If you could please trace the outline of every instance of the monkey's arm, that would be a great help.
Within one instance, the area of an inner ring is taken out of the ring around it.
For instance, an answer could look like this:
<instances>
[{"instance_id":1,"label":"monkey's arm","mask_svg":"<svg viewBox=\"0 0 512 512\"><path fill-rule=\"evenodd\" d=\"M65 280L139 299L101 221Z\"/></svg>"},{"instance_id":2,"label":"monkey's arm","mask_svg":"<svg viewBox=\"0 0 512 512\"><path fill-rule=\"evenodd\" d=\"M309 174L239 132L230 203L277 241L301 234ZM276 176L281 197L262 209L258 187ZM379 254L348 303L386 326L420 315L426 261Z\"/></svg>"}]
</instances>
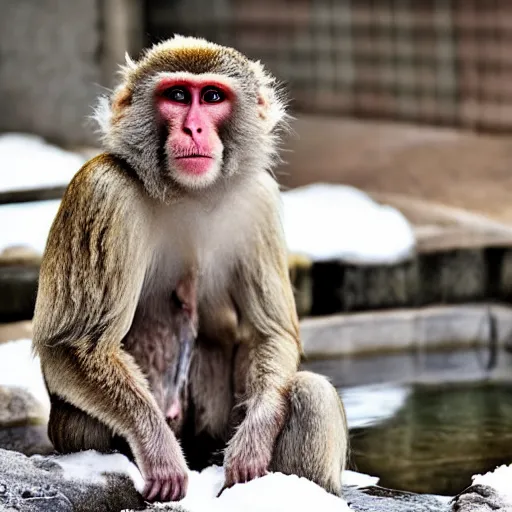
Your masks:
<instances>
[{"instance_id":1,"label":"monkey's arm","mask_svg":"<svg viewBox=\"0 0 512 512\"><path fill-rule=\"evenodd\" d=\"M143 192L136 178L111 156L102 155L87 163L69 185L50 233L41 268L34 320L34 348L40 356L42 368L50 394L55 394L91 416L101 421L127 440L147 483L146 494L149 499L158 494L164 499L181 496L186 488L186 466L179 446L148 388L146 380L132 357L122 349L122 340L131 325L149 260L150 211Z\"/></svg>"},{"instance_id":2,"label":"monkey's arm","mask_svg":"<svg viewBox=\"0 0 512 512\"><path fill-rule=\"evenodd\" d=\"M287 254L279 213L279 200L277 186L269 176L260 185L258 210L263 216L259 221L254 239L243 262L239 264L234 293L241 319L251 333L252 347L247 375L245 400L246 416L230 442L225 454L226 476L226 485L243 482L265 473L268 468L277 436L282 428L286 417L288 404L287 392L290 381L297 371L301 350L299 331L294 299L288 273Z\"/></svg>"}]
</instances>

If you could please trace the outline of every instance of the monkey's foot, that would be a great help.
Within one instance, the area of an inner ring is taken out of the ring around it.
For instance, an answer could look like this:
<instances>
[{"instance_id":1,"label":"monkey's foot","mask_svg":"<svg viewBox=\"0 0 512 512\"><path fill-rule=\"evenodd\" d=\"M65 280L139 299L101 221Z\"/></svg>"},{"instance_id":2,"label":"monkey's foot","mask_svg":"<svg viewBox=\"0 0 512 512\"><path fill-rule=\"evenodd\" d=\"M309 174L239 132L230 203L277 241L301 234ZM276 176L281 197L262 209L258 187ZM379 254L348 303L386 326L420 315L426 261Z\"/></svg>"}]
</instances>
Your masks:
<instances>
[{"instance_id":1,"label":"monkey's foot","mask_svg":"<svg viewBox=\"0 0 512 512\"><path fill-rule=\"evenodd\" d=\"M149 501L178 501L184 498L188 487L188 476L186 466L184 462L176 461L178 462L151 464L148 468L143 471L145 479L145 486L143 494L144 498Z\"/></svg>"},{"instance_id":2,"label":"monkey's foot","mask_svg":"<svg viewBox=\"0 0 512 512\"><path fill-rule=\"evenodd\" d=\"M270 463L270 457L267 457L262 454L251 457L241 455L232 457L227 460L225 466L225 489L239 483L244 483L267 474Z\"/></svg>"}]
</instances>

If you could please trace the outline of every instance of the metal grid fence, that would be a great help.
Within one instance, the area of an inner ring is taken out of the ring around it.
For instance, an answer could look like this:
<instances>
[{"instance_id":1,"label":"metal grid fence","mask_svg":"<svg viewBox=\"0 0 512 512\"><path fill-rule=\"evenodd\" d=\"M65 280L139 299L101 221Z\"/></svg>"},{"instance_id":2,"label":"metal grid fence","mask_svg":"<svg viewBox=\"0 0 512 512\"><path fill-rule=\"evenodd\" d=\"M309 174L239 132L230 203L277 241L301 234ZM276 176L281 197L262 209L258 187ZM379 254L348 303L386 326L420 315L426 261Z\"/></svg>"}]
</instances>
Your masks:
<instances>
[{"instance_id":1,"label":"metal grid fence","mask_svg":"<svg viewBox=\"0 0 512 512\"><path fill-rule=\"evenodd\" d=\"M512 125L512 0L233 0L149 0L147 6L147 30L152 40L168 37L176 32L203 36L236 47L253 58L260 58L290 88L296 110L447 125L473 129L510 131Z\"/></svg>"}]
</instances>

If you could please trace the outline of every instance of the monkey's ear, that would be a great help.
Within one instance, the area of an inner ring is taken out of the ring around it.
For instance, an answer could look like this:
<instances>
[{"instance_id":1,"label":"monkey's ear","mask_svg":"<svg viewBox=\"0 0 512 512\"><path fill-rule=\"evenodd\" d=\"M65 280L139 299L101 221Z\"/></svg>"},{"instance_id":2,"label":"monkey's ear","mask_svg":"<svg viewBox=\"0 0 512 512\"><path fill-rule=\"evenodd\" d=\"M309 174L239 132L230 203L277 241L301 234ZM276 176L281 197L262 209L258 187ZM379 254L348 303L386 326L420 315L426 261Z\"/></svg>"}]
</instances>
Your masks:
<instances>
[{"instance_id":1,"label":"monkey's ear","mask_svg":"<svg viewBox=\"0 0 512 512\"><path fill-rule=\"evenodd\" d=\"M251 67L259 84L258 97L258 115L266 127L268 132L272 131L276 126L285 120L286 116L286 106L283 92L280 89L275 78L266 71L260 61L251 61Z\"/></svg>"},{"instance_id":2,"label":"monkey's ear","mask_svg":"<svg viewBox=\"0 0 512 512\"><path fill-rule=\"evenodd\" d=\"M131 105L132 99L132 93L127 85L120 85L114 92L111 98L105 97L106 96L100 97L93 116L99 126L101 132L104 136L108 135L110 130L122 117L126 108Z\"/></svg>"},{"instance_id":3,"label":"monkey's ear","mask_svg":"<svg viewBox=\"0 0 512 512\"><path fill-rule=\"evenodd\" d=\"M111 123L114 124L117 119L122 116L126 107L130 106L132 101L132 93L128 86L124 85L116 90L112 98L111 104L111 108L112 116Z\"/></svg>"}]
</instances>

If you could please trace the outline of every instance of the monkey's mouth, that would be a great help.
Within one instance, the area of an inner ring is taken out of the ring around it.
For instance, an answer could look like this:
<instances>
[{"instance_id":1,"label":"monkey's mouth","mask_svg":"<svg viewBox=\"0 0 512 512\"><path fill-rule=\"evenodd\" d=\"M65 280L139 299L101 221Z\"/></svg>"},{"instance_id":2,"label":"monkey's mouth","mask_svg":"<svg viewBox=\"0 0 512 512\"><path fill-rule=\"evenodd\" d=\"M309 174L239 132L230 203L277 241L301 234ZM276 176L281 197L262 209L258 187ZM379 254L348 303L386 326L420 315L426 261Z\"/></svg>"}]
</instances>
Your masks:
<instances>
[{"instance_id":1,"label":"monkey's mouth","mask_svg":"<svg viewBox=\"0 0 512 512\"><path fill-rule=\"evenodd\" d=\"M202 175L208 172L212 168L213 157L209 155L199 154L190 154L186 155L182 155L175 157L176 165L179 171L191 175Z\"/></svg>"},{"instance_id":2,"label":"monkey's mouth","mask_svg":"<svg viewBox=\"0 0 512 512\"><path fill-rule=\"evenodd\" d=\"M191 154L189 155L183 155L175 157L176 160L181 160L190 158L194 159L195 158L202 158L213 159L213 157L209 155L203 154Z\"/></svg>"}]
</instances>

